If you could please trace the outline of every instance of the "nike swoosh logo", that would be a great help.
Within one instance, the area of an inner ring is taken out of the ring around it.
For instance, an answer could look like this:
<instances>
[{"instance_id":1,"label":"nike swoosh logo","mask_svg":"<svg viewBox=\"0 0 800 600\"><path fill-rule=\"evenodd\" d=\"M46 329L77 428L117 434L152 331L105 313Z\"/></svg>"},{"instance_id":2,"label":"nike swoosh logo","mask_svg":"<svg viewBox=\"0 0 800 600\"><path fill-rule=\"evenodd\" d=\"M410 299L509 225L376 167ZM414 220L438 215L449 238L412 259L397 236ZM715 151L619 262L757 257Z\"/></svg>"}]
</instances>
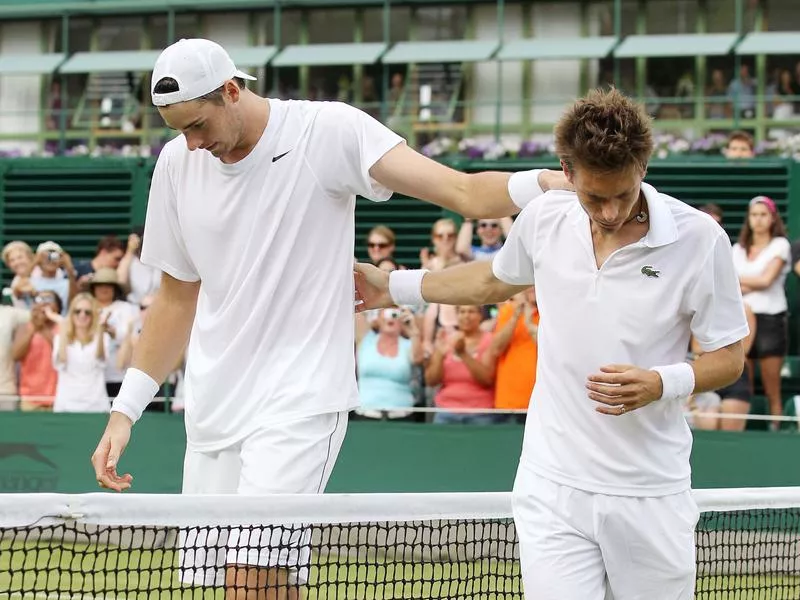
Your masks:
<instances>
[{"instance_id":1,"label":"nike swoosh logo","mask_svg":"<svg viewBox=\"0 0 800 600\"><path fill-rule=\"evenodd\" d=\"M287 155L287 154L292 151L290 150L278 155L272 157L272 161L273 163L279 160L283 157Z\"/></svg>"}]
</instances>

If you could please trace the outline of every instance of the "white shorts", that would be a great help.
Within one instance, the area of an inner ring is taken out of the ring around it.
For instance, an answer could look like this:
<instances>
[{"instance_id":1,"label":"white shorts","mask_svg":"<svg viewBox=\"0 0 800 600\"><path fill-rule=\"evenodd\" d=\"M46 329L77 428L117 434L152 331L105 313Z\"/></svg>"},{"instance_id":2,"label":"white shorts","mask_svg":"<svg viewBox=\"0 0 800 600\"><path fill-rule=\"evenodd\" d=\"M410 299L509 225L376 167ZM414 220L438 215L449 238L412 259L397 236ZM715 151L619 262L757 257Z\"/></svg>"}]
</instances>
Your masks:
<instances>
[{"instance_id":1,"label":"white shorts","mask_svg":"<svg viewBox=\"0 0 800 600\"><path fill-rule=\"evenodd\" d=\"M344 439L348 418L347 412L318 415L258 430L237 445L215 452L199 452L187 448L184 464L183 494L235 494L250 495L323 493ZM286 568L290 571L290 584L307 582L311 553L311 528L290 528L266 527L253 529L195 528L179 533L180 561L180 579L182 583L203 586L222 587L225 581L225 564L231 564Z\"/></svg>"},{"instance_id":2,"label":"white shorts","mask_svg":"<svg viewBox=\"0 0 800 600\"><path fill-rule=\"evenodd\" d=\"M690 491L661 497L634 497L594 494L547 480L520 466L514 486L513 510L520 546L521 569L526 598L541 600L650 600L690 600L694 598L695 578L695 528L700 514Z\"/></svg>"}]
</instances>

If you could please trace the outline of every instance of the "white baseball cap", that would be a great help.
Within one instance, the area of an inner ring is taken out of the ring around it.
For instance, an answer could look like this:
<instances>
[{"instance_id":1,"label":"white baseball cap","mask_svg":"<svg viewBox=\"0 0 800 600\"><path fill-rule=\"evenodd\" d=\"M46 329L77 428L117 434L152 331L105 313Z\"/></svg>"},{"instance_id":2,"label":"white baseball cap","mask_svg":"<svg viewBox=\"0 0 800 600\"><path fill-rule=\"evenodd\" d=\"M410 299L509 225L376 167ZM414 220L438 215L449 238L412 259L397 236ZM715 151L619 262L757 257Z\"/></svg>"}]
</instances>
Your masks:
<instances>
[{"instance_id":1,"label":"white baseball cap","mask_svg":"<svg viewBox=\"0 0 800 600\"><path fill-rule=\"evenodd\" d=\"M227 81L235 77L250 80L257 79L238 70L227 52L218 44L210 40L199 39L182 39L166 48L157 59L152 73L151 86L152 103L157 106L164 106L196 99L219 88ZM166 93L155 93L155 86L162 78L173 78L178 84L178 91Z\"/></svg>"}]
</instances>

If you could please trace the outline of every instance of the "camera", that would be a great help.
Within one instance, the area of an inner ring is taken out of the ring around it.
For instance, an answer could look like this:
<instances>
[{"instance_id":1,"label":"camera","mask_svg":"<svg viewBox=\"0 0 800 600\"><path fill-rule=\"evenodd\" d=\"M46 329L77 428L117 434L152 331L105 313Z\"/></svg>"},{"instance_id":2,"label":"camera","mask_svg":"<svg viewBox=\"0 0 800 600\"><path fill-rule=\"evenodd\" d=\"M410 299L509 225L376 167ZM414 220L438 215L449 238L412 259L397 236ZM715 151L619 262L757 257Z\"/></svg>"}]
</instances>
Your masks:
<instances>
[{"instance_id":1,"label":"camera","mask_svg":"<svg viewBox=\"0 0 800 600\"><path fill-rule=\"evenodd\" d=\"M61 256L60 252L54 251L49 251L47 255L47 260L50 262L57 262L60 260Z\"/></svg>"}]
</instances>

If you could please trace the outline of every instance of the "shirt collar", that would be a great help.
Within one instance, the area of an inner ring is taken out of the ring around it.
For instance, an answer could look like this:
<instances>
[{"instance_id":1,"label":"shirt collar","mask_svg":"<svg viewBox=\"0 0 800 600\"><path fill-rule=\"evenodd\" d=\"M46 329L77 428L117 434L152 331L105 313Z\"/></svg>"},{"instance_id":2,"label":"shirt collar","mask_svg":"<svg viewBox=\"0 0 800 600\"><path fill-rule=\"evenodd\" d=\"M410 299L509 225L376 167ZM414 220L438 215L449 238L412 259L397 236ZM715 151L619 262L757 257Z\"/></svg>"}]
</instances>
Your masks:
<instances>
[{"instance_id":1,"label":"shirt collar","mask_svg":"<svg viewBox=\"0 0 800 600\"><path fill-rule=\"evenodd\" d=\"M642 182L641 189L648 207L649 223L649 228L647 233L641 241L646 246L653 248L670 244L678 239L677 228L672 212L662 196L652 185ZM571 211L570 219L575 225L584 226L588 221L588 217L576 196L576 202Z\"/></svg>"}]
</instances>

